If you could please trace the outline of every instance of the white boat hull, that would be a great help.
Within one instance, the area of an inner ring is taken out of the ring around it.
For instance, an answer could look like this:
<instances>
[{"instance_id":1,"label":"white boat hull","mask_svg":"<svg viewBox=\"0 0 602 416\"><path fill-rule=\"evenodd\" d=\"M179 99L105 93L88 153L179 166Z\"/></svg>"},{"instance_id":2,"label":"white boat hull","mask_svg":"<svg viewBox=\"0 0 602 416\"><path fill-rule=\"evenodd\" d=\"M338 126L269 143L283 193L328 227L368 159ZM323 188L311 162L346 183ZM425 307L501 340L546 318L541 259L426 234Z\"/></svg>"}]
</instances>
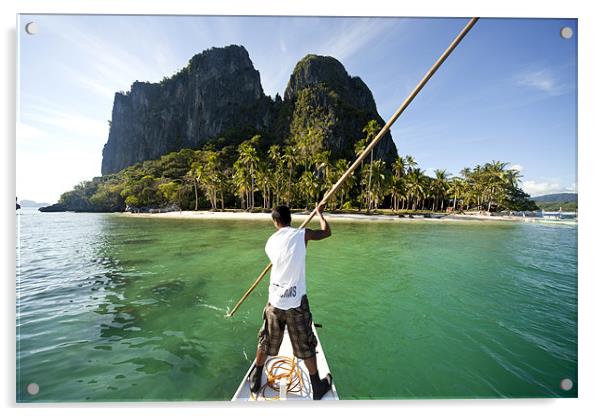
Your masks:
<instances>
[{"instance_id":1,"label":"white boat hull","mask_svg":"<svg viewBox=\"0 0 602 416\"><path fill-rule=\"evenodd\" d=\"M302 381L300 384L301 387L298 392L288 392L286 395L286 400L313 400L313 396L309 373L303 361L294 357L289 335L287 330L285 330L284 338L278 355L282 357L287 357L294 361L298 367L300 372ZM279 392L267 386L261 391L264 392L256 396L250 390L250 385L248 379L250 373L254 366L253 362L243 379L231 401L254 401L279 400L280 396ZM318 369L321 379L331 372L330 371L315 327L312 327L317 338L316 356ZM332 389L320 400L339 400L335 385L333 380ZM262 375L262 386L266 384L267 380L265 369ZM267 361L265 368L268 368L270 363Z\"/></svg>"}]
</instances>

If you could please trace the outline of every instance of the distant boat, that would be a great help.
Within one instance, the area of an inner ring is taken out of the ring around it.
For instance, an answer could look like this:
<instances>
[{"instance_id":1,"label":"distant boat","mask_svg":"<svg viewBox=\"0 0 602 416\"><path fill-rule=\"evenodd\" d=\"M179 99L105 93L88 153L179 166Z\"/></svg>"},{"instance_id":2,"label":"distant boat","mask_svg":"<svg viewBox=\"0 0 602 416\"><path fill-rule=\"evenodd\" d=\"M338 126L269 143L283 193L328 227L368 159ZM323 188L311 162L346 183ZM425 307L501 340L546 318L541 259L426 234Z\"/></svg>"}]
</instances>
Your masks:
<instances>
[{"instance_id":1,"label":"distant boat","mask_svg":"<svg viewBox=\"0 0 602 416\"><path fill-rule=\"evenodd\" d=\"M576 219L577 217L577 212L570 212L562 211L562 209L558 210L560 211L546 211L542 210L540 215L544 219L553 220Z\"/></svg>"}]
</instances>

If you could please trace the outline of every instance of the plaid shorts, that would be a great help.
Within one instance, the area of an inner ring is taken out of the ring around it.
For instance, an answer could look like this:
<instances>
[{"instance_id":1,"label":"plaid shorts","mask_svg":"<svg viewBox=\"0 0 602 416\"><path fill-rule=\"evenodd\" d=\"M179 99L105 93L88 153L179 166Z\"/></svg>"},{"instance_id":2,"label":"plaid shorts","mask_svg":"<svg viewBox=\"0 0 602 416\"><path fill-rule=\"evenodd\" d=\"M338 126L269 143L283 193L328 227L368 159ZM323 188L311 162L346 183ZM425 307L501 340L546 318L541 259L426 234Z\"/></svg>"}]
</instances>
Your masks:
<instances>
[{"instance_id":1,"label":"plaid shorts","mask_svg":"<svg viewBox=\"0 0 602 416\"><path fill-rule=\"evenodd\" d=\"M316 353L317 339L312 328L312 319L307 296L303 295L300 307L285 310L279 309L268 303L264 309L263 314L263 324L258 334L259 342L258 348L268 355L273 356L277 356L282 342L286 324L290 338L294 355L300 359L307 359L313 357Z\"/></svg>"}]
</instances>

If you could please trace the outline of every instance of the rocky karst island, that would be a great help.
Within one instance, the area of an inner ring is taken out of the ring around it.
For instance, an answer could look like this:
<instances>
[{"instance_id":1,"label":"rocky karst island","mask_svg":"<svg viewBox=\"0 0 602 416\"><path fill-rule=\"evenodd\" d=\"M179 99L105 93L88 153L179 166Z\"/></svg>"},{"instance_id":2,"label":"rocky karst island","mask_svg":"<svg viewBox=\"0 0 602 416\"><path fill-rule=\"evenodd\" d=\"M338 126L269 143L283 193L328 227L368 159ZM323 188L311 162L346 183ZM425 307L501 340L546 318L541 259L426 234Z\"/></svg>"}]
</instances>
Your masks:
<instances>
[{"instance_id":1,"label":"rocky karst island","mask_svg":"<svg viewBox=\"0 0 602 416\"><path fill-rule=\"evenodd\" d=\"M185 68L158 83L134 81L130 91L115 93L108 140L103 149L101 176L81 183L62 195L58 203L41 211L144 212L219 209L268 210L277 204L284 203L301 210L312 207L366 147L384 124L370 89L358 76L350 76L339 60L329 56L307 55L296 64L282 97L278 94L273 98L264 93L260 78L245 47L233 45L207 50L192 57ZM518 172L506 168L509 164L495 161L463 170L460 176L452 178L444 169L435 171L435 177L428 176L411 156L400 157L389 131L329 204L329 209L371 212L382 209L396 213L400 211L443 211L472 209L492 211L505 209L522 210L535 209L535 205L518 186Z\"/></svg>"}]
</instances>

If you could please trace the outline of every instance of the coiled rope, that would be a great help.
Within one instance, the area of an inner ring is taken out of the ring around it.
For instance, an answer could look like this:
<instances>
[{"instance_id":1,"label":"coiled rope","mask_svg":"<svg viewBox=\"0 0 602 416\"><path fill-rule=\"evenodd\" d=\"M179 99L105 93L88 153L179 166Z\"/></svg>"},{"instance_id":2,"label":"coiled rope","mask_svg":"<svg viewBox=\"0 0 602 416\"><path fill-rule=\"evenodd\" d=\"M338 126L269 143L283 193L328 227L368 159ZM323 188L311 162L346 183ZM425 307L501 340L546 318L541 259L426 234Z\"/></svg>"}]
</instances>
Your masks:
<instances>
[{"instance_id":1,"label":"coiled rope","mask_svg":"<svg viewBox=\"0 0 602 416\"><path fill-rule=\"evenodd\" d=\"M275 397L266 397L266 389L269 388L276 392L280 392L280 382L284 379L287 383L287 393L294 393L301 394L303 390L304 385L301 371L296 359L286 356L275 356L268 359L265 364L265 370L267 377L267 382L261 388L257 394L251 393L251 399L256 400L260 397L265 400L280 400L279 394Z\"/></svg>"}]
</instances>

